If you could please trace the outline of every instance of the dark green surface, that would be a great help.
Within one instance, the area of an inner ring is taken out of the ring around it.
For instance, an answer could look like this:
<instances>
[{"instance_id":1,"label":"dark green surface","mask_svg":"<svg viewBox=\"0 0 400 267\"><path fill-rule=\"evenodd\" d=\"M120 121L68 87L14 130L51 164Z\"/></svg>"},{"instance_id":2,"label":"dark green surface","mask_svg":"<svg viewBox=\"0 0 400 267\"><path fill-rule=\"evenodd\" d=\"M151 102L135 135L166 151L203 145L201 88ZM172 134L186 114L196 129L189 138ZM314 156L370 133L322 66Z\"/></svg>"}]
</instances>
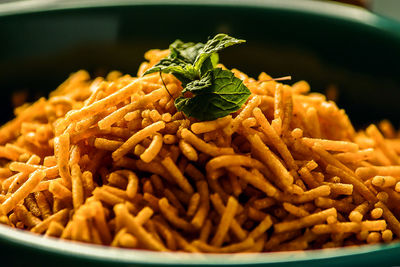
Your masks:
<instances>
[{"instance_id":1,"label":"dark green surface","mask_svg":"<svg viewBox=\"0 0 400 267\"><path fill-rule=\"evenodd\" d=\"M103 1L96 3L100 7L63 9L58 6L48 6L52 11L29 12L29 6L21 15L3 11L0 4L0 77L1 121L5 121L11 117L10 93L16 90L29 90L32 99L53 89L66 78L68 74L82 68L87 69L94 75L103 74L112 69L134 74L143 58L143 53L150 48L166 48L169 43L178 38L187 41L201 41L221 31L247 40L247 44L221 53L221 61L229 67L236 67L254 76L263 71L275 77L291 75L294 81L303 79L309 81L314 91L322 91L330 84L336 85L340 90L339 104L349 112L353 121L361 125L383 118L390 118L398 127L400 90L400 25L360 10L326 4L297 1L293 9L294 2L284 1L270 5L273 1L242 1L236 6L231 4L224 5L219 1L202 5L192 1L179 5L158 4L154 5L137 5L137 1L113 7ZM94 256L80 257L79 253L67 252L60 254L48 252L51 245L47 249L35 248L34 241L27 247L10 243L4 229L0 229L0 255L2 259L11 258L16 260L9 266L27 264L42 266L45 259L54 265L79 265L98 264ZM400 265L400 248L396 245L391 248L382 249L372 253L311 261L322 266L337 266L341 265L366 266ZM120 262L117 257L108 261L102 259L101 263ZM57 244L54 250L63 250L63 244ZM318 253L310 254L310 259L318 258ZM332 254L339 257L343 252L337 251ZM264 257L265 262L277 261ZM222 262L221 258L208 263ZM150 254L148 261L154 261ZM291 267L293 262L284 264ZM167 264L173 262L166 259ZM303 261L302 265L310 264ZM108 253L104 250L98 253ZM250 256L249 262L254 262Z\"/></svg>"}]
</instances>

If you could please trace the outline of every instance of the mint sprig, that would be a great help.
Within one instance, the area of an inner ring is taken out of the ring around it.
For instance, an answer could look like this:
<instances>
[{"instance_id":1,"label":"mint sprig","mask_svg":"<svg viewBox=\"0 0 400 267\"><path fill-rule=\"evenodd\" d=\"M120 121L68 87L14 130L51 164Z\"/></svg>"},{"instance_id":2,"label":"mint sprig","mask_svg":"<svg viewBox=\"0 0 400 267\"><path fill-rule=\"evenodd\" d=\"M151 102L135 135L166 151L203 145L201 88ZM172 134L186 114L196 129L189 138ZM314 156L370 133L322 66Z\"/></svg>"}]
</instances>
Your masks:
<instances>
[{"instance_id":1,"label":"mint sprig","mask_svg":"<svg viewBox=\"0 0 400 267\"><path fill-rule=\"evenodd\" d=\"M231 71L215 67L218 62L218 52L227 47L245 42L245 40L236 39L225 34L217 34L214 38L210 39L206 44L198 43L187 43L177 40L169 46L170 54L144 73L144 75L156 72L170 73L180 80L184 89L181 95L175 101L175 105L178 110L183 112L186 116L195 118L201 121L212 120L228 115L238 110L247 100L251 93L241 80L235 77Z\"/></svg>"}]
</instances>

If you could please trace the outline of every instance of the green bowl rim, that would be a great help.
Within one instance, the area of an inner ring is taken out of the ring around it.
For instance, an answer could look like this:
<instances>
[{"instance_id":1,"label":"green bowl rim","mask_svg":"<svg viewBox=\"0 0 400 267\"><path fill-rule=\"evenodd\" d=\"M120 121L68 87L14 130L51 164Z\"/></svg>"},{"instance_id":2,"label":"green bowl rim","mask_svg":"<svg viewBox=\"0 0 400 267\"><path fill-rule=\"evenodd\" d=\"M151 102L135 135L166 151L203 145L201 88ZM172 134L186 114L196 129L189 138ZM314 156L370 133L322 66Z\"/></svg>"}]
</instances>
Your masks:
<instances>
[{"instance_id":1,"label":"green bowl rim","mask_svg":"<svg viewBox=\"0 0 400 267\"><path fill-rule=\"evenodd\" d=\"M115 248L61 240L56 238L40 236L29 232L0 225L0 238L11 244L39 251L72 257L83 258L94 261L103 261L117 263L130 263L167 265L174 264L197 265L211 264L216 265L239 265L277 263L320 260L358 255L360 256L369 253L400 249L400 242L395 242L388 244L367 245L356 247L351 247L293 252L282 252L251 254L229 254L228 258L226 254L195 254L180 252L166 253L138 250ZM102 0L93 1L89 0L74 0L58 2L50 1L38 1L30 0L0 4L0 18L15 15L43 13L66 10L73 10L108 7L137 6L150 6L154 5L169 6L179 5L215 7L219 6L260 8L318 16L355 23L385 31L400 38L400 23L390 19L382 17L360 8L347 5L327 2L286 0L189 0L118 0L114 1Z\"/></svg>"},{"instance_id":2,"label":"green bowl rim","mask_svg":"<svg viewBox=\"0 0 400 267\"><path fill-rule=\"evenodd\" d=\"M400 248L400 242L394 242L390 244L383 244L367 245L352 247L298 251L263 253L214 254L187 253L185 252L158 252L142 250L117 248L63 240L51 237L45 237L22 230L8 227L4 225L0 225L0 238L6 240L11 244L47 253L52 253L69 257L84 258L92 261L109 262L124 264L134 263L141 264L148 264L169 265L173 264L196 265L204 265L206 264L236 266L252 264L283 263L309 261L324 260L341 257L356 256L386 250L392 250Z\"/></svg>"},{"instance_id":3,"label":"green bowl rim","mask_svg":"<svg viewBox=\"0 0 400 267\"><path fill-rule=\"evenodd\" d=\"M348 21L349 22L356 22L383 30L387 30L400 37L400 21L374 14L363 8L347 4L330 1L325 2L312 0L250 0L116 0L112 1L106 0L62 0L58 1L50 0L42 0L40 1L30 0L11 2L0 4L0 17L11 15L19 15L29 13L39 13L60 10L77 9L126 6L147 6L164 5L171 6L176 5L217 7L218 6L264 8L310 14Z\"/></svg>"}]
</instances>

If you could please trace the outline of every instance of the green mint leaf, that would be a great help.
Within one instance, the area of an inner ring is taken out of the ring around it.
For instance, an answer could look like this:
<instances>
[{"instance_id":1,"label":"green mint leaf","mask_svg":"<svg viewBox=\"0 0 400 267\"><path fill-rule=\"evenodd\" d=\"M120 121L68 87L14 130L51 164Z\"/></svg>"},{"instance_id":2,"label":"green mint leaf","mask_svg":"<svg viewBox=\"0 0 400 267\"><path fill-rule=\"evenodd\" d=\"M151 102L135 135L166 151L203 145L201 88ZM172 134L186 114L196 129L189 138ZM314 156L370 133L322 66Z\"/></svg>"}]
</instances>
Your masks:
<instances>
[{"instance_id":1,"label":"green mint leaf","mask_svg":"<svg viewBox=\"0 0 400 267\"><path fill-rule=\"evenodd\" d=\"M219 34L205 44L199 43L187 43L177 40L169 46L170 54L144 73L144 75L156 72L171 73L182 82L183 90L181 96L175 99L175 105L178 110L183 112L189 117L193 117L202 120L213 120L227 115L238 110L247 100L250 95L250 92L240 79L236 78L231 71L215 68L219 59L218 52L225 48L245 41L234 38L224 34Z\"/></svg>"},{"instance_id":2,"label":"green mint leaf","mask_svg":"<svg viewBox=\"0 0 400 267\"><path fill-rule=\"evenodd\" d=\"M184 43L179 40L177 40L169 46L170 54L144 73L144 75L156 72L171 73L182 82L182 86L184 86L191 81L200 78L200 72L193 67L193 64L195 60L204 46L204 44L200 43Z\"/></svg>"},{"instance_id":3,"label":"green mint leaf","mask_svg":"<svg viewBox=\"0 0 400 267\"><path fill-rule=\"evenodd\" d=\"M176 58L172 58L169 56L163 59L151 68L146 71L143 75L150 74L156 72L170 73L172 74L181 81L183 86L190 82L198 77L198 73L191 64L187 63L180 59Z\"/></svg>"},{"instance_id":4,"label":"green mint leaf","mask_svg":"<svg viewBox=\"0 0 400 267\"><path fill-rule=\"evenodd\" d=\"M200 92L205 89L211 86L213 81L212 80L213 78L212 73L213 72L209 71L199 80L195 80L187 84L182 93L183 94L186 92L191 92L196 94L196 93Z\"/></svg>"},{"instance_id":5,"label":"green mint leaf","mask_svg":"<svg viewBox=\"0 0 400 267\"><path fill-rule=\"evenodd\" d=\"M191 92L194 96L190 98L180 97L175 100L175 105L178 110L184 112L185 116L193 117L201 121L208 120L213 120L227 115L238 110L247 100L251 93L241 80L235 77L231 71L215 68L206 73L206 74L201 80L192 82L188 84L185 90Z\"/></svg>"},{"instance_id":6,"label":"green mint leaf","mask_svg":"<svg viewBox=\"0 0 400 267\"><path fill-rule=\"evenodd\" d=\"M200 68L200 76L202 77L210 70L214 68L215 68L218 63L219 59L218 53L214 53L204 61Z\"/></svg>"},{"instance_id":7,"label":"green mint leaf","mask_svg":"<svg viewBox=\"0 0 400 267\"><path fill-rule=\"evenodd\" d=\"M204 44L200 43L194 43L190 42L188 43L184 43L180 40L176 40L175 42L171 44L169 48L171 52L171 54L175 56L175 57L193 65L195 60L200 52L204 46Z\"/></svg>"},{"instance_id":8,"label":"green mint leaf","mask_svg":"<svg viewBox=\"0 0 400 267\"><path fill-rule=\"evenodd\" d=\"M230 36L226 34L217 34L216 36L207 42L204 46L202 50L197 57L194 63L195 69L199 70L201 69L203 64L206 60L208 58L212 55L227 47L245 42L245 40L237 39Z\"/></svg>"}]
</instances>

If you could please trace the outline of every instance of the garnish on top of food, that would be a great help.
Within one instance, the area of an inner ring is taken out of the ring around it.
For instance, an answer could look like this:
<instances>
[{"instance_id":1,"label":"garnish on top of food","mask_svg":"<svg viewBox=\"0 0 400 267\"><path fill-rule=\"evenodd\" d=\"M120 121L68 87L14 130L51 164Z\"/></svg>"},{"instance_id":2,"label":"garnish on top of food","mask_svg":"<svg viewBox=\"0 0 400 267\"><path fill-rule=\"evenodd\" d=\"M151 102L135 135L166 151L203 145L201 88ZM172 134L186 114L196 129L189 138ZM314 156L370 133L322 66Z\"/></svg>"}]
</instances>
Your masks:
<instances>
[{"instance_id":1,"label":"garnish on top of food","mask_svg":"<svg viewBox=\"0 0 400 267\"><path fill-rule=\"evenodd\" d=\"M219 58L218 52L230 46L245 42L245 40L240 40L229 36L225 34L218 34L205 44L199 43L184 43L178 39L169 46L170 53L167 57L162 59L154 66L145 72L144 75L156 72L170 73L180 80L183 88L181 95L175 101L175 105L178 110L183 112L186 116L195 118L201 121L208 120L212 120L223 117L238 110L247 100L251 93L239 78L235 77L232 71L216 67Z\"/></svg>"}]
</instances>

